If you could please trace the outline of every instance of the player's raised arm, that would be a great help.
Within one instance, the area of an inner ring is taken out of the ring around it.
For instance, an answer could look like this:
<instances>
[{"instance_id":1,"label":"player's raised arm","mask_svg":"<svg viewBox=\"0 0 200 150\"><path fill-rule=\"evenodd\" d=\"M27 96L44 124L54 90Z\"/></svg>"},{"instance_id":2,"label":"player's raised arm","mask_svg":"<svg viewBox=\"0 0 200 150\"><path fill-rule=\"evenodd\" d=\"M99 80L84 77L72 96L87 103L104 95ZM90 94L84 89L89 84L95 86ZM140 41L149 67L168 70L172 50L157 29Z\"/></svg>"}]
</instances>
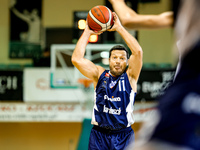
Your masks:
<instances>
[{"instance_id":1,"label":"player's raised arm","mask_svg":"<svg viewBox=\"0 0 200 150\"><path fill-rule=\"evenodd\" d=\"M120 22L116 13L113 13L115 21L114 25L111 29L110 31L117 31L121 36L123 38L127 45L130 49L132 54L131 55L128 61L128 65L127 73L129 77L130 82L135 92L136 90L136 84L139 77L141 71L142 65L143 52L141 47L135 38L122 26Z\"/></svg>"},{"instance_id":2,"label":"player's raised arm","mask_svg":"<svg viewBox=\"0 0 200 150\"><path fill-rule=\"evenodd\" d=\"M160 14L154 15L145 15L137 14L134 10L127 6L124 0L109 0L110 4L111 3L114 10L117 14L123 26L124 26L130 29L154 29L170 27L172 26L174 21L173 16L173 12L171 11L164 12Z\"/></svg>"},{"instance_id":3,"label":"player's raised arm","mask_svg":"<svg viewBox=\"0 0 200 150\"><path fill-rule=\"evenodd\" d=\"M86 25L86 27L83 33L78 41L74 51L71 59L74 66L85 76L93 80L93 82L97 82L98 80L99 75L100 71L99 70L103 69L99 66L96 66L94 63L89 60L85 58L84 57L86 48L90 35L95 34L101 34L99 33L93 32L93 31L89 29L88 25ZM95 84L94 85L95 87Z\"/></svg>"}]
</instances>

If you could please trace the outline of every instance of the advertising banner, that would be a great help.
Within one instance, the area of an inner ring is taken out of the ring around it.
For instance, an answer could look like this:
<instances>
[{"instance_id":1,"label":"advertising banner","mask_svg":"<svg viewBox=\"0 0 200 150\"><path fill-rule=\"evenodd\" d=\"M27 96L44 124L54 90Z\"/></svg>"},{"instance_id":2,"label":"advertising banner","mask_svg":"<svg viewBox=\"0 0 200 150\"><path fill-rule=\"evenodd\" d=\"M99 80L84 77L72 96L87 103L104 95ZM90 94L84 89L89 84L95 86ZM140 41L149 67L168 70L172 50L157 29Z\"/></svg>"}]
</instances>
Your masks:
<instances>
[{"instance_id":1,"label":"advertising banner","mask_svg":"<svg viewBox=\"0 0 200 150\"><path fill-rule=\"evenodd\" d=\"M157 100L158 97L164 94L165 91L169 86L172 82L174 77L175 70L173 69L161 69L163 70L157 69L152 70L148 69L150 70L142 70L138 81L137 90L136 100Z\"/></svg>"},{"instance_id":2,"label":"advertising banner","mask_svg":"<svg viewBox=\"0 0 200 150\"><path fill-rule=\"evenodd\" d=\"M23 85L22 87L23 81L23 71L7 71L1 70L0 73L0 101L12 101L10 100L18 101L22 101L23 99Z\"/></svg>"},{"instance_id":3,"label":"advertising banner","mask_svg":"<svg viewBox=\"0 0 200 150\"><path fill-rule=\"evenodd\" d=\"M24 89L23 96L23 100L26 102L84 102L86 99L86 94L89 95L86 93L84 93L82 89L78 88L66 88L54 89L50 87L50 68L43 68L37 67L39 68L25 68L24 71L24 86L23 91ZM90 95L93 97L93 96L91 93Z\"/></svg>"},{"instance_id":4,"label":"advertising banner","mask_svg":"<svg viewBox=\"0 0 200 150\"><path fill-rule=\"evenodd\" d=\"M22 0L10 0L10 14L10 27L9 56L11 58L28 58L39 57L41 54L41 50L44 44L44 39L42 23L42 0L30 0L26 1Z\"/></svg>"},{"instance_id":5,"label":"advertising banner","mask_svg":"<svg viewBox=\"0 0 200 150\"><path fill-rule=\"evenodd\" d=\"M91 118L92 116L92 108L84 107L86 106L79 104L81 103L73 103L63 104L65 103L60 104L56 103L57 104L39 103L8 103L6 104L4 103L0 105L0 122L82 122L84 118ZM155 109L156 103L135 103L134 110L134 116L135 122L140 122L145 120L155 114Z\"/></svg>"}]
</instances>

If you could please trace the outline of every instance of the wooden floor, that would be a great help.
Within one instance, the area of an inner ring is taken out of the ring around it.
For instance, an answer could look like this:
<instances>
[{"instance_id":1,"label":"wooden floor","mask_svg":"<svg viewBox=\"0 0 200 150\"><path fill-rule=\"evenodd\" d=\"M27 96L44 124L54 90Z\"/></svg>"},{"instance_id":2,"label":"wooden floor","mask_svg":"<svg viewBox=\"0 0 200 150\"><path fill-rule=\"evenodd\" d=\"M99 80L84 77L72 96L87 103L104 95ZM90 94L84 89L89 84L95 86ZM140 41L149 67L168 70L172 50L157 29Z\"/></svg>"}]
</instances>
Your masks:
<instances>
[{"instance_id":1,"label":"wooden floor","mask_svg":"<svg viewBox=\"0 0 200 150\"><path fill-rule=\"evenodd\" d=\"M29 123L25 122L5 123L1 122L0 125L0 150L76 150L76 148L79 138L81 131L82 123L78 122L78 123L56 122L55 123L49 122L44 123L38 122ZM134 129L137 139L137 132L140 128L141 127L141 123L136 123L131 127Z\"/></svg>"}]
</instances>

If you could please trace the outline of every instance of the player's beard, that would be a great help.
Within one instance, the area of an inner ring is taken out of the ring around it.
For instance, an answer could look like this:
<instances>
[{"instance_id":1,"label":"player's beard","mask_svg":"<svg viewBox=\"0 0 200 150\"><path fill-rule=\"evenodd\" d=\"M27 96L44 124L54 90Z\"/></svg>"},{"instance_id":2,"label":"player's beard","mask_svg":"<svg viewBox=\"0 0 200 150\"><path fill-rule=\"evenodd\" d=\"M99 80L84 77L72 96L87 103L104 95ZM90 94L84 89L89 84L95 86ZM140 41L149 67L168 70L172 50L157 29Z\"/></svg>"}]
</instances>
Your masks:
<instances>
[{"instance_id":1,"label":"player's beard","mask_svg":"<svg viewBox=\"0 0 200 150\"><path fill-rule=\"evenodd\" d=\"M110 66L110 73L115 76L119 76L124 73L125 69L126 69L126 67L121 69L122 70L117 71L114 67L115 66Z\"/></svg>"}]
</instances>

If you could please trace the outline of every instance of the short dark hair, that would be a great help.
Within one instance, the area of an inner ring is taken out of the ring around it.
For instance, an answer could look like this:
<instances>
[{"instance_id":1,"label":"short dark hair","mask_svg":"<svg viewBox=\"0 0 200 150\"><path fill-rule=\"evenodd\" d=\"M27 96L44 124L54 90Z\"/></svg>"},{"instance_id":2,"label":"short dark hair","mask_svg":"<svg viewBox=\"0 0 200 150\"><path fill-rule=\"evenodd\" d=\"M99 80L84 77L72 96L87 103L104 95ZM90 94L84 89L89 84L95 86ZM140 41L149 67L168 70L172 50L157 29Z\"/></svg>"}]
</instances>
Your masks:
<instances>
[{"instance_id":1,"label":"short dark hair","mask_svg":"<svg viewBox=\"0 0 200 150\"><path fill-rule=\"evenodd\" d=\"M125 51L127 55L127 59L129 59L129 52L128 51L124 46L120 45L115 45L117 46L114 46L110 49L109 54L109 59L111 55L111 52L114 50L124 50Z\"/></svg>"}]
</instances>

